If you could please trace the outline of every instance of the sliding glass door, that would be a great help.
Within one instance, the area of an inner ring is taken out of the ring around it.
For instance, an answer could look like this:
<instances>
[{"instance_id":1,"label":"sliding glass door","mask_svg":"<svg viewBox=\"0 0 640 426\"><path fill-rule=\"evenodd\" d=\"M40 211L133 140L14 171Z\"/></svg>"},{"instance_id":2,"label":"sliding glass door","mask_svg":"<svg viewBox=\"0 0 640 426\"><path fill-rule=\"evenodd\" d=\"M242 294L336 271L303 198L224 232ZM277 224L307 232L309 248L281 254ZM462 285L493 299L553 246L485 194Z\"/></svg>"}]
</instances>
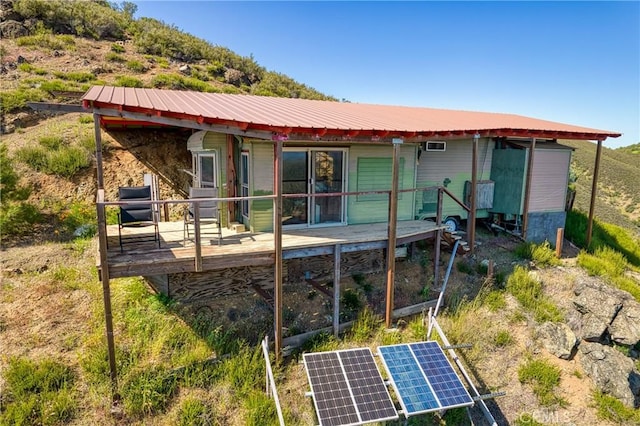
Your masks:
<instances>
[{"instance_id":1,"label":"sliding glass door","mask_svg":"<svg viewBox=\"0 0 640 426\"><path fill-rule=\"evenodd\" d=\"M283 194L304 194L300 197L284 198L283 203L283 225L311 226L316 225L342 224L345 220L344 209L344 196L318 196L319 194L340 193L345 191L345 167L346 150L339 149L325 150L301 148L299 149L293 148L283 151Z\"/></svg>"}]
</instances>

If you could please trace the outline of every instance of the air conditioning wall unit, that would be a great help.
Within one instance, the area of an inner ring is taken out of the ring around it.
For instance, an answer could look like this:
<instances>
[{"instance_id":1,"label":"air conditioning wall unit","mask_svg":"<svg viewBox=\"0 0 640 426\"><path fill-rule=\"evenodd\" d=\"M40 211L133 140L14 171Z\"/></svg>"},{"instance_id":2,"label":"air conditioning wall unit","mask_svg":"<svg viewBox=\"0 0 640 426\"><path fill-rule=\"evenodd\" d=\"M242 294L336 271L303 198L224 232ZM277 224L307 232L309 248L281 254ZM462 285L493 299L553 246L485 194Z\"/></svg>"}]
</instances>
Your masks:
<instances>
[{"instance_id":1,"label":"air conditioning wall unit","mask_svg":"<svg viewBox=\"0 0 640 426\"><path fill-rule=\"evenodd\" d=\"M424 150L427 151L446 151L446 142L444 141L426 141L424 145Z\"/></svg>"}]
</instances>

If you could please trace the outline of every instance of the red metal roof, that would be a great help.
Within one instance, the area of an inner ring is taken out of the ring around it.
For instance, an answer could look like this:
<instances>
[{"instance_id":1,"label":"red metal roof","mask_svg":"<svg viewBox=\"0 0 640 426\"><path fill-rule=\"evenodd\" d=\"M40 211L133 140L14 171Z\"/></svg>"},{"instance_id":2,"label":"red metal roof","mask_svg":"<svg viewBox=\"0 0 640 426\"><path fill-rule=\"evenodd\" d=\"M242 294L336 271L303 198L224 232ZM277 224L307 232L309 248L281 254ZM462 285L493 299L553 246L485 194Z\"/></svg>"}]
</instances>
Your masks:
<instances>
[{"instance_id":1,"label":"red metal roof","mask_svg":"<svg viewBox=\"0 0 640 426\"><path fill-rule=\"evenodd\" d=\"M96 108L98 113L115 117L119 116L153 122L155 117L175 118L209 124L234 127L244 131L255 130L286 134L306 134L311 136L338 135L350 137L358 136L387 138L392 137L416 138L425 137L448 137L479 133L483 136L519 136L602 140L608 137L619 137L620 133L577 126L511 114L463 111L416 107L364 104L261 96L153 89L94 86L82 97L85 109Z\"/></svg>"}]
</instances>

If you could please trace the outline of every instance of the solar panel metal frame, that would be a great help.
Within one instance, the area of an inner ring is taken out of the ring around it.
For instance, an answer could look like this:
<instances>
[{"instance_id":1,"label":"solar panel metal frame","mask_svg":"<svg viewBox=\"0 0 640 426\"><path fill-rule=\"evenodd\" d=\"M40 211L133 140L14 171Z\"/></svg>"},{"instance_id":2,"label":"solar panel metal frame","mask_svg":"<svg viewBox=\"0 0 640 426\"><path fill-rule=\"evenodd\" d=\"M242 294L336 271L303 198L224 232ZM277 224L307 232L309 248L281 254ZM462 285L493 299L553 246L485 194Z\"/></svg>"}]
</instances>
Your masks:
<instances>
[{"instance_id":1,"label":"solar panel metal frame","mask_svg":"<svg viewBox=\"0 0 640 426\"><path fill-rule=\"evenodd\" d=\"M398 419L399 416L387 387L384 382L369 347L353 349L303 354L303 360L308 380L310 384L315 408L320 425L357 425ZM350 401L351 405L331 406L334 401ZM327 363L318 368L313 364L317 362ZM377 396L374 400L367 399L367 396ZM320 370L324 370L321 374L315 374ZM326 416L327 411L332 415ZM357 420L353 418L354 412ZM344 413L339 411L344 408Z\"/></svg>"},{"instance_id":2,"label":"solar panel metal frame","mask_svg":"<svg viewBox=\"0 0 640 426\"><path fill-rule=\"evenodd\" d=\"M470 406L474 404L473 400L438 343L434 341L406 344L391 345L378 347L378 352L406 417L453 408ZM430 374L434 378L444 376L453 383L459 393L447 396L448 390L442 390L442 381L430 380L427 370L431 371L441 369L438 375ZM387 348L405 348L411 356L406 358L406 363L400 364L392 360ZM418 358L422 356L420 350L432 351L429 355L434 355L440 363L437 367L427 365ZM403 379L394 374L399 367L405 375L412 374L412 376ZM410 389L396 382L409 380ZM455 403L443 404L442 401L453 398L457 399ZM422 393L415 392L411 394L412 389L419 389ZM422 404L422 408L418 409L412 408ZM410 397L419 398L417 401ZM386 352L389 357L384 357Z\"/></svg>"}]
</instances>

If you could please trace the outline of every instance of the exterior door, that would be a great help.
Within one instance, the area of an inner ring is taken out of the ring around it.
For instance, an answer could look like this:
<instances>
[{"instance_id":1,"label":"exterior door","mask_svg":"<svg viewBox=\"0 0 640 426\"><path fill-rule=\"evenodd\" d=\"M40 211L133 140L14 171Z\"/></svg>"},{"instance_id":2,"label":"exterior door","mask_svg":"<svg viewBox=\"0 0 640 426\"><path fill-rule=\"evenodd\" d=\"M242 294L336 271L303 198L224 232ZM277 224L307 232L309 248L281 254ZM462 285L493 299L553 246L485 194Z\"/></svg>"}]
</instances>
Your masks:
<instances>
[{"instance_id":1,"label":"exterior door","mask_svg":"<svg viewBox=\"0 0 640 426\"><path fill-rule=\"evenodd\" d=\"M301 227L317 225L340 224L344 223L344 196L321 197L316 194L323 194L344 192L345 184L345 164L346 150L337 149L333 150L323 150L302 148L298 149L293 148L283 151L283 181L282 188L283 194L300 194L300 197L283 198L283 225L289 225Z\"/></svg>"}]
</instances>

